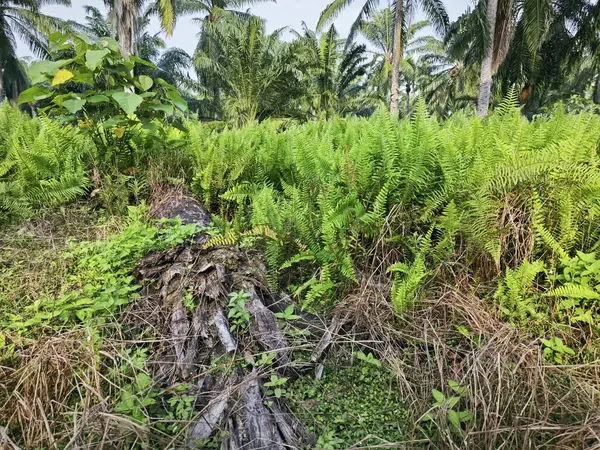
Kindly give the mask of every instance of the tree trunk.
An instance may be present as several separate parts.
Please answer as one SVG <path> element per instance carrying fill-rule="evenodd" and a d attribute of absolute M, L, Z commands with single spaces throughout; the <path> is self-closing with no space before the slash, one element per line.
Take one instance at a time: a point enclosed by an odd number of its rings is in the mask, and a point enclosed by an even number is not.
<path fill-rule="evenodd" d="M 113 14 L 114 28 L 117 32 L 117 36 L 120 49 L 124 57 L 128 57 L 135 54 L 135 42 L 137 19 L 137 12 L 133 0 L 120 0 L 115 3 Z"/>
<path fill-rule="evenodd" d="M 3 70 L 2 65 L 0 60 L 0 103 L 2 103 L 4 101 L 5 97 L 5 92 L 3 80 Z"/>
<path fill-rule="evenodd" d="M 400 63 L 403 55 L 402 42 L 402 28 L 404 15 L 403 0 L 397 0 L 394 23 L 394 37 L 392 58 L 391 83 L 391 90 L 390 113 L 394 116 L 398 116 L 399 106 L 399 87 Z"/>
<path fill-rule="evenodd" d="M 493 39 L 495 32 L 496 17 L 498 5 L 498 0 L 488 0 L 487 11 L 487 16 L 488 30 L 490 38 L 490 44 L 486 51 L 485 56 L 482 63 L 480 81 L 480 87 L 477 108 L 477 113 L 480 118 L 487 116 L 488 112 L 491 92 L 492 78 L 492 68 L 494 48 Z"/>
<path fill-rule="evenodd" d="M 596 80 L 594 90 L 593 100 L 595 104 L 600 104 L 600 74 L 598 74 L 596 78 Z"/>
<path fill-rule="evenodd" d="M 406 86 L 406 92 L 407 96 L 406 105 L 406 114 L 408 118 L 410 115 L 410 98 L 411 88 L 410 83 L 407 83 Z"/>

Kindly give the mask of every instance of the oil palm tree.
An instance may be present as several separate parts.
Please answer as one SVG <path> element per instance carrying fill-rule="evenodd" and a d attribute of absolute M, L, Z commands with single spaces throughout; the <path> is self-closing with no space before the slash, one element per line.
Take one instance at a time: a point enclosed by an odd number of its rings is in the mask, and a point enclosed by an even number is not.
<path fill-rule="evenodd" d="M 70 0 L 0 0 L 0 103 L 5 97 L 7 84 L 19 83 L 23 81 L 24 74 L 21 63 L 16 55 L 17 37 L 26 42 L 32 52 L 39 57 L 47 57 L 47 45 L 46 36 L 61 26 L 62 22 L 58 19 L 41 13 L 41 7 L 48 4 L 70 5 Z"/>
<path fill-rule="evenodd" d="M 136 54 L 136 43 L 141 25 L 139 19 L 142 15 L 142 11 L 146 8 L 146 12 L 150 15 L 155 15 L 159 17 L 163 31 L 168 36 L 172 34 L 176 21 L 174 0 L 153 0 L 149 2 L 145 0 L 104 0 L 104 4 L 108 8 L 110 21 L 115 32 L 122 52 L 124 56 L 128 56 Z"/>
<path fill-rule="evenodd" d="M 215 22 L 223 11 L 227 11 L 239 16 L 250 16 L 243 9 L 253 4 L 262 3 L 276 0 L 178 0 L 175 4 L 175 8 L 177 16 L 201 14 L 193 20 L 201 23 L 207 20 Z"/>
<path fill-rule="evenodd" d="M 192 22 L 199 26 L 198 39 L 195 54 L 201 54 L 206 55 L 215 60 L 220 58 L 221 45 L 212 38 L 217 25 L 220 33 L 231 34 L 236 30 L 224 30 L 228 26 L 235 26 L 235 21 L 225 20 L 232 15 L 240 19 L 248 19 L 253 15 L 242 9 L 254 4 L 272 0 L 177 0 L 175 4 L 177 17 L 193 15 Z M 223 114 L 220 109 L 221 81 L 218 74 L 213 74 L 209 71 L 202 71 L 197 74 L 199 83 L 208 91 L 208 95 L 212 100 L 206 104 L 205 116 L 216 118 Z"/>
<path fill-rule="evenodd" d="M 455 55 L 441 40 L 430 44 L 428 51 L 420 55 L 419 62 L 419 78 L 418 82 L 420 93 L 426 101 L 428 109 L 439 117 L 448 117 L 459 109 L 475 105 L 477 101 L 480 75 L 480 64 L 465 64 L 464 55 Z"/>
<path fill-rule="evenodd" d="M 403 56 L 402 37 L 407 19 L 413 16 L 417 9 L 421 8 L 438 32 L 445 32 L 449 22 L 448 16 L 442 0 L 395 0 L 391 6 L 394 12 L 393 39 L 391 61 L 391 89 L 390 112 L 394 115 L 398 114 L 399 102 L 399 78 L 401 62 Z M 322 13 L 317 26 L 318 30 L 322 29 L 327 23 L 333 20 L 347 7 L 355 0 L 333 0 Z M 380 0 L 362 0 L 364 4 L 351 28 L 348 39 L 349 43 L 359 30 L 362 23 L 376 12 Z"/>
<path fill-rule="evenodd" d="M 392 8 L 386 8 L 373 14 L 371 18 L 363 22 L 360 28 L 360 32 L 370 45 L 373 54 L 369 76 L 369 82 L 374 90 L 379 100 L 385 103 L 389 108 L 391 85 L 391 69 L 393 38 L 393 28 L 394 16 Z"/>
<path fill-rule="evenodd" d="M 238 125 L 254 122 L 270 115 L 288 115 L 297 97 L 298 83 L 290 44 L 280 41 L 283 28 L 267 35 L 263 20 L 255 16 L 239 17 L 227 13 L 219 17 L 218 21 L 205 23 L 203 34 L 210 53 L 201 48 L 196 49 L 194 61 L 199 80 L 206 86 L 205 82 L 210 82 L 210 92 L 214 105 L 211 112 L 214 117 L 228 120 Z"/>
<path fill-rule="evenodd" d="M 486 9 L 486 14 L 487 36 L 489 36 L 485 43 L 486 51 L 481 66 L 480 85 L 477 106 L 477 113 L 479 117 L 485 117 L 488 112 L 492 82 L 492 68 L 494 57 L 494 41 L 491 37 L 495 36 L 496 23 L 498 15 L 498 0 L 487 0 Z"/>
<path fill-rule="evenodd" d="M 563 74 L 560 69 L 564 67 L 568 57 L 576 47 L 573 37 L 584 24 L 590 22 L 591 18 L 584 19 L 586 11 L 593 9 L 597 2 L 588 0 L 480 0 L 473 9 L 461 16 L 456 23 L 451 26 L 449 36 L 449 44 L 467 56 L 469 65 L 476 60 L 481 69 L 480 92 L 478 98 L 478 114 L 482 116 L 486 115 L 491 95 L 492 77 L 496 76 L 496 84 L 500 94 L 514 85 L 520 86 L 522 90 L 522 100 L 527 103 L 533 96 L 538 95 L 553 82 L 559 82 Z"/>
<path fill-rule="evenodd" d="M 366 91 L 365 77 L 369 66 L 364 45 L 351 44 L 348 48 L 344 44 L 333 25 L 325 33 L 320 36 L 303 24 L 303 34 L 296 33 L 297 38 L 294 44 L 294 52 L 297 59 L 297 65 L 302 68 L 302 73 L 304 105 L 308 117 L 314 117 L 324 114 L 327 118 L 334 114 L 342 114 L 355 113 L 363 109 L 368 98 L 364 95 Z"/>
<path fill-rule="evenodd" d="M 372 18 L 361 24 L 360 32 L 374 50 L 374 54 L 369 78 L 371 84 L 375 89 L 379 99 L 389 105 L 391 89 L 391 69 L 392 49 L 394 34 L 393 23 L 395 14 L 391 8 L 386 8 L 373 14 Z M 418 37 L 419 33 L 426 29 L 432 24 L 428 21 L 420 21 L 409 25 L 402 33 L 403 41 L 402 45 L 404 55 L 410 55 L 411 61 L 401 61 L 401 73 L 406 69 L 409 73 L 402 77 L 406 88 L 407 104 L 410 104 L 410 93 L 413 88 L 416 74 L 415 57 L 429 51 L 428 47 L 435 38 L 428 35 Z"/>

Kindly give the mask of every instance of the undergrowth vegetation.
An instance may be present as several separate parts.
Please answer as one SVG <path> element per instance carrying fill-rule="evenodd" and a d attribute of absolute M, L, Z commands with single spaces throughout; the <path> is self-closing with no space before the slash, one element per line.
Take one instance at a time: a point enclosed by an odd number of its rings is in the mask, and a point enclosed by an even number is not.
<path fill-rule="evenodd" d="M 33 209 L 46 205 L 50 206 L 72 201 L 83 194 L 89 183 L 85 168 L 93 153 L 93 146 L 89 140 L 72 128 L 66 128 L 58 123 L 45 118 L 33 119 L 6 103 L 0 107 L 0 221 L 9 217 L 23 217 L 32 213 Z"/>
<path fill-rule="evenodd" d="M 345 337 L 335 335 L 340 357 L 317 376 L 280 377 L 267 369 L 273 365 L 273 355 L 237 355 L 207 362 L 207 371 L 224 371 L 234 362 L 263 370 L 272 399 L 288 398 L 296 413 L 317 435 L 317 448 L 330 449 L 384 445 L 448 448 L 513 448 L 584 447 L 596 442 L 600 412 L 597 406 L 600 278 L 600 170 L 599 163 L 600 116 L 592 113 L 569 114 L 559 108 L 530 122 L 520 114 L 513 95 L 484 121 L 460 112 L 442 123 L 428 116 L 424 103 L 417 104 L 412 118 L 398 121 L 381 111 L 369 118 L 334 118 L 301 125 L 271 121 L 235 129 L 216 130 L 194 121 L 185 123 L 188 133 L 172 130 L 139 130 L 126 143 L 135 158 L 114 166 L 99 163 L 94 142 L 83 131 L 60 125 L 47 118 L 31 118 L 6 105 L 0 109 L 0 171 L 0 211 L 4 220 L 22 218 L 45 206 L 54 206 L 89 195 L 87 229 L 102 230 L 68 245 L 60 232 L 60 244 L 35 251 L 35 221 L 7 229 L 3 234 L 0 273 L 0 348 L 1 354 L 0 423 L 25 448 L 69 447 L 71 441 L 125 448 L 171 448 L 179 446 L 197 412 L 193 385 L 154 381 L 151 352 L 158 346 L 154 328 L 134 312 L 140 287 L 132 275 L 136 262 L 150 252 L 172 248 L 201 232 L 207 236 L 203 249 L 234 245 L 265 256 L 271 291 L 291 293 L 296 304 L 277 314 L 281 329 L 298 341 L 298 356 L 313 344 L 290 324 L 308 312 L 343 320 Z M 158 222 L 148 219 L 143 200 L 159 201 L 168 184 L 192 191 L 213 215 L 214 228 L 202 229 L 173 220 Z M 228 330 L 236 335 L 248 332 L 250 292 L 230 293 Z M 191 293 L 182 300 L 191 312 L 198 305 Z M 204 447 L 218 448 L 218 432 Z M 99 205 L 120 218 L 106 219 Z M 80 428 L 87 419 L 95 426 Z"/>
<path fill-rule="evenodd" d="M 191 127 L 190 143 L 195 160 L 194 191 L 227 223 L 231 240 L 250 234 L 260 239 L 267 256 L 273 283 L 292 288 L 305 307 L 331 305 L 369 275 L 372 250 L 381 238 L 381 230 L 387 227 L 392 235 L 384 240 L 397 250 L 397 259 L 384 268 L 396 274 L 392 298 L 398 314 L 415 300 L 420 285 L 434 274 L 441 277 L 458 276 L 459 271 L 485 284 L 506 275 L 496 296 L 505 314 L 516 321 L 551 318 L 553 298 L 596 298 L 587 287 L 589 277 L 575 280 L 554 275 L 563 271 L 568 258 L 581 258 L 577 252 L 590 253 L 585 260 L 592 265 L 600 234 L 598 146 L 600 121 L 595 114 L 568 115 L 559 111 L 530 123 L 522 117 L 510 99 L 486 122 L 460 114 L 441 125 L 427 116 L 423 103 L 412 119 L 397 124 L 386 113 L 367 119 L 339 119 L 280 130 L 276 124 L 267 123 L 239 130 L 212 134 L 201 126 Z"/>

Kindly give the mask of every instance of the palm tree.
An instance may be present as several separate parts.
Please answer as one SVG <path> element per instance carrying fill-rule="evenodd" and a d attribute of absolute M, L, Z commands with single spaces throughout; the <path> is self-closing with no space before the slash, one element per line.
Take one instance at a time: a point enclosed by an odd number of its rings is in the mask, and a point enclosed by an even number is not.
<path fill-rule="evenodd" d="M 327 32 L 320 36 L 303 24 L 304 34 L 296 33 L 297 39 L 294 43 L 294 52 L 297 59 L 297 66 L 301 68 L 303 74 L 304 108 L 310 118 L 323 114 L 328 118 L 333 114 L 342 114 L 355 113 L 365 107 L 364 101 L 368 99 L 363 94 L 366 88 L 364 81 L 368 66 L 365 46 L 352 44 L 348 47 L 344 47 L 344 42 L 340 40 L 335 27 L 331 26 Z"/>
<path fill-rule="evenodd" d="M 194 58 L 198 79 L 207 87 L 206 81 L 210 81 L 210 94 L 214 104 L 212 112 L 215 117 L 219 116 L 238 125 L 254 122 L 270 115 L 286 115 L 291 113 L 291 108 L 298 96 L 299 86 L 290 45 L 279 40 L 283 29 L 267 35 L 263 20 L 257 17 L 240 17 L 229 14 L 222 14 L 217 21 L 204 23 L 203 38 L 210 52 L 198 47 Z"/>
<path fill-rule="evenodd" d="M 193 58 L 186 52 L 182 49 L 173 47 L 166 50 L 160 57 L 156 63 L 158 69 L 152 74 L 154 78 L 159 77 L 163 79 L 172 85 L 177 87 L 180 93 L 186 97 L 192 97 L 192 91 L 203 91 L 199 84 L 190 77 L 188 71 L 193 65 Z"/>
<path fill-rule="evenodd" d="M 386 8 L 373 14 L 370 20 L 364 21 L 361 25 L 360 32 L 374 50 L 369 77 L 369 82 L 374 88 L 379 100 L 385 103 L 389 107 L 390 102 L 391 80 L 391 67 L 392 55 L 394 14 L 392 8 Z"/>
<path fill-rule="evenodd" d="M 174 4 L 177 16 L 196 14 L 202 14 L 202 16 L 193 20 L 201 23 L 207 20 L 212 22 L 216 21 L 223 11 L 227 11 L 239 16 L 244 16 L 248 17 L 249 13 L 240 10 L 255 3 L 262 3 L 276 0 L 180 0 Z"/>
<path fill-rule="evenodd" d="M 104 4 L 109 10 L 109 15 L 113 30 L 115 30 L 121 51 L 125 57 L 136 54 L 136 43 L 141 25 L 139 19 L 142 11 L 147 2 L 146 0 L 104 0 Z M 174 29 L 176 17 L 174 0 L 152 0 L 146 10 L 149 15 L 155 15 L 159 16 L 163 30 L 167 36 L 171 35 Z"/>
<path fill-rule="evenodd" d="M 360 31 L 375 50 L 369 79 L 371 84 L 375 86 L 379 99 L 389 105 L 391 88 L 391 65 L 392 45 L 394 36 L 393 29 L 394 11 L 390 8 L 386 8 L 373 15 L 371 20 L 363 22 Z M 419 55 L 429 52 L 432 42 L 438 41 L 432 36 L 416 36 L 432 24 L 428 21 L 420 21 L 410 25 L 402 32 L 404 54 L 408 55 L 407 60 L 401 60 L 401 78 L 405 83 L 407 102 L 407 115 L 409 110 L 411 92 L 414 88 L 418 71 L 416 61 Z"/>
<path fill-rule="evenodd" d="M 232 15 L 238 18 L 250 18 L 251 14 L 241 9 L 256 3 L 275 0 L 178 0 L 175 4 L 177 17 L 193 15 L 192 21 L 199 25 L 200 30 L 195 53 L 207 55 L 214 60 L 219 60 L 220 45 L 211 36 L 214 27 L 218 25 L 221 33 L 226 33 L 223 28 L 234 23 L 229 20 L 219 20 L 221 17 L 225 19 Z M 215 118 L 223 114 L 220 108 L 221 80 L 218 74 L 213 74 L 207 70 L 197 74 L 199 83 L 209 93 L 205 94 L 212 100 L 205 103 L 206 109 L 204 113 L 209 117 Z"/>
<path fill-rule="evenodd" d="M 22 83 L 24 74 L 22 64 L 16 56 L 17 36 L 26 42 L 30 49 L 36 56 L 45 57 L 48 53 L 46 36 L 57 29 L 62 23 L 59 19 L 40 13 L 42 5 L 51 4 L 70 5 L 70 0 L 0 0 L 0 103 L 5 99 L 7 86 L 12 85 L 9 89 L 14 89 L 18 84 Z"/>
<path fill-rule="evenodd" d="M 448 48 L 442 41 L 437 40 L 432 42 L 427 51 L 420 55 L 419 62 L 419 76 L 418 83 L 420 92 L 426 101 L 427 106 L 430 111 L 440 117 L 447 117 L 458 110 L 476 104 L 478 96 L 480 64 L 465 64 L 465 56 L 452 54 L 452 48 Z"/>
<path fill-rule="evenodd" d="M 480 86 L 477 107 L 477 113 L 479 117 L 485 117 L 488 112 L 492 82 L 492 67 L 494 56 L 493 36 L 495 35 L 495 31 L 498 7 L 498 0 L 487 0 L 486 18 L 486 22 L 488 29 L 488 36 L 490 37 L 486 43 L 486 52 L 481 65 Z"/>
<path fill-rule="evenodd" d="M 450 45 L 468 58 L 468 65 L 477 61 L 481 69 L 480 93 L 478 99 L 478 112 L 481 117 L 487 113 L 493 76 L 497 74 L 496 83 L 499 93 L 507 92 L 514 84 L 522 88 L 521 100 L 525 103 L 532 103 L 533 98 L 541 99 L 544 91 L 562 80 L 565 74 L 562 70 L 569 69 L 568 58 L 575 50 L 579 55 L 583 54 L 574 39 L 585 25 L 594 22 L 588 12 L 597 7 L 597 3 L 589 0 L 480 0 L 474 9 L 461 16 L 450 29 L 449 38 Z M 596 35 L 594 30 L 588 37 Z"/>
<path fill-rule="evenodd" d="M 406 19 L 413 16 L 419 6 L 424 10 L 426 16 L 439 32 L 445 32 L 449 22 L 448 16 L 442 0 L 396 0 L 393 7 L 394 13 L 393 37 L 391 67 L 391 89 L 390 112 L 394 115 L 398 114 L 399 102 L 399 78 L 401 61 L 403 56 L 402 37 Z M 317 26 L 318 31 L 327 23 L 331 21 L 353 2 L 353 0 L 333 0 L 322 13 Z M 365 2 L 357 18 L 351 28 L 348 39 L 350 43 L 364 21 L 374 13 L 379 0 L 362 0 Z"/>

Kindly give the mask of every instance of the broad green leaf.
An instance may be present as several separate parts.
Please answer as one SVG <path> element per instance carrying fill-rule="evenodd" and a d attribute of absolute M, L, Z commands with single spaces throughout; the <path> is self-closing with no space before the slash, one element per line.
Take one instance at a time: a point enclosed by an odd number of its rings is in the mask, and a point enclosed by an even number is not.
<path fill-rule="evenodd" d="M 158 126 L 154 122 L 146 120 L 142 120 L 142 128 L 151 131 L 153 131 L 158 129 Z"/>
<path fill-rule="evenodd" d="M 107 96 L 103 95 L 94 95 L 89 97 L 88 96 L 87 101 L 90 103 L 105 103 L 110 101 L 110 100 Z"/>
<path fill-rule="evenodd" d="M 166 95 L 167 97 L 174 105 L 176 107 L 184 113 L 187 109 L 187 102 L 181 97 L 177 91 L 173 88 L 172 90 L 167 90 Z"/>
<path fill-rule="evenodd" d="M 103 49 L 101 50 L 90 50 L 86 51 L 86 65 L 91 71 L 95 71 L 102 62 L 106 56 L 110 54 L 110 49 Z"/>
<path fill-rule="evenodd" d="M 113 52 L 120 52 L 119 47 L 117 42 L 114 38 L 110 37 L 103 37 L 100 42 L 102 46 L 108 49 Z"/>
<path fill-rule="evenodd" d="M 70 47 L 69 38 L 67 34 L 59 32 L 54 32 L 49 35 L 48 40 L 50 51 L 53 52 L 66 49 Z"/>
<path fill-rule="evenodd" d="M 452 410 L 449 410 L 447 414 L 448 419 L 452 425 L 453 425 L 457 428 L 461 427 L 460 426 L 460 419 L 456 411 Z"/>
<path fill-rule="evenodd" d="M 423 422 L 434 421 L 435 417 L 432 412 L 426 412 L 419 420 Z"/>
<path fill-rule="evenodd" d="M 433 389 L 432 392 L 432 394 L 437 403 L 443 403 L 445 400 L 445 396 L 439 390 L 435 389 Z"/>
<path fill-rule="evenodd" d="M 139 105 L 143 102 L 143 98 L 138 95 L 134 93 L 126 92 L 119 92 L 112 95 L 112 97 L 119 105 L 127 115 L 133 115 L 137 109 Z"/>
<path fill-rule="evenodd" d="M 148 61 L 143 59 L 136 56 L 130 56 L 129 58 L 132 62 L 144 65 L 153 69 L 156 70 L 159 68 L 154 64 Z"/>
<path fill-rule="evenodd" d="M 53 94 L 49 89 L 39 86 L 34 86 L 24 91 L 19 95 L 18 102 L 19 105 L 26 103 L 29 103 L 41 100 L 49 97 Z"/>
<path fill-rule="evenodd" d="M 471 412 L 467 411 L 460 411 L 462 412 L 458 412 L 459 420 L 462 422 L 468 422 L 472 420 L 473 416 Z"/>
<path fill-rule="evenodd" d="M 104 128 L 111 128 L 120 124 L 124 121 L 123 120 L 121 117 L 112 117 L 104 122 L 103 124 Z"/>
<path fill-rule="evenodd" d="M 172 115 L 174 111 L 173 105 L 165 104 L 153 104 L 149 106 L 154 110 L 158 111 L 162 111 L 169 115 Z"/>
<path fill-rule="evenodd" d="M 32 84 L 36 84 L 48 81 L 49 75 L 53 76 L 56 71 L 66 65 L 72 62 L 72 58 L 67 60 L 49 61 L 39 61 L 32 64 L 31 65 L 28 71 Z"/>
<path fill-rule="evenodd" d="M 70 113 L 74 114 L 81 110 L 86 103 L 86 99 L 73 99 L 71 100 L 67 100 L 63 102 L 63 107 L 67 109 Z"/>
<path fill-rule="evenodd" d="M 187 133 L 189 130 L 179 121 L 174 121 L 171 125 L 176 129 L 182 132 Z"/>
<path fill-rule="evenodd" d="M 93 85 L 94 83 L 93 74 L 90 72 L 86 70 L 85 72 L 81 71 L 76 72 L 74 76 L 71 81 L 84 84 Z"/>
<path fill-rule="evenodd" d="M 72 94 L 68 93 L 70 94 L 63 94 L 57 95 L 52 99 L 52 103 L 62 106 L 64 101 L 69 100 L 75 98 Z"/>
<path fill-rule="evenodd" d="M 139 84 L 141 89 L 144 91 L 148 91 L 153 85 L 154 84 L 152 79 L 148 76 L 144 75 L 140 75 L 138 81 L 139 79 Z"/>
<path fill-rule="evenodd" d="M 59 69 L 55 74 L 53 79 L 51 83 L 53 87 L 64 83 L 73 78 L 74 76 L 72 72 L 68 70 L 64 69 Z"/>
<path fill-rule="evenodd" d="M 457 405 L 460 400 L 460 397 L 456 396 L 453 396 L 448 399 L 447 400 L 447 406 L 448 408 L 452 408 Z"/>

